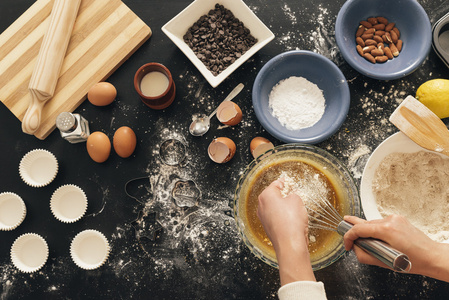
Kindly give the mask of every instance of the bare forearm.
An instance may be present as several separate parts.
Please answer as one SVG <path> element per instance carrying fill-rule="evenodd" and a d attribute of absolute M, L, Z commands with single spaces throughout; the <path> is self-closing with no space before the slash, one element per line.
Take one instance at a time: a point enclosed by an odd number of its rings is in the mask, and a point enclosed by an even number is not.
<path fill-rule="evenodd" d="M 449 282 L 449 244 L 437 243 L 437 245 L 430 254 L 431 255 L 430 260 L 429 267 L 422 271 L 422 275 L 428 276 L 436 279 L 444 281 Z M 413 270 L 413 265 L 412 268 Z"/>
<path fill-rule="evenodd" d="M 280 275 L 281 285 L 282 286 L 289 283 L 297 281 L 316 281 L 310 262 L 310 258 L 306 242 L 300 241 L 293 241 L 291 240 L 281 245 L 275 246 L 276 253 L 279 266 L 279 271 Z"/>

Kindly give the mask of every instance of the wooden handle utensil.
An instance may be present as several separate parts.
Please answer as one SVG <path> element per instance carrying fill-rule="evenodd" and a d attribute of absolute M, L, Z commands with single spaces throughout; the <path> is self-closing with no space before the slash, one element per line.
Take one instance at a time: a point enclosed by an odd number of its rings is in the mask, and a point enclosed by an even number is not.
<path fill-rule="evenodd" d="M 412 96 L 408 96 L 396 109 L 392 114 L 389 119 L 393 124 L 412 140 L 423 148 L 449 156 L 449 130 L 439 117 L 435 114 L 423 104 Z"/>
<path fill-rule="evenodd" d="M 47 101 L 53 97 L 64 59 L 78 12 L 81 0 L 55 0 L 51 13 L 49 27 L 44 37 L 30 81 L 29 88 L 32 97 L 29 105 L 22 122 L 22 131 L 29 134 L 34 134 L 40 126 L 42 109 Z"/>

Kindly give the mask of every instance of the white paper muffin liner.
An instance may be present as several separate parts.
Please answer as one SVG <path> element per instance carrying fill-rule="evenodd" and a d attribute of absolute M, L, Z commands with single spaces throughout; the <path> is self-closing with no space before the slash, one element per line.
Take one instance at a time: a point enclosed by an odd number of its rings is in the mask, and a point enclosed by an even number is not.
<path fill-rule="evenodd" d="M 68 184 L 60 187 L 54 192 L 51 198 L 50 204 L 50 208 L 55 218 L 62 222 L 67 223 L 72 223 L 77 221 L 83 217 L 87 209 L 88 201 L 86 196 L 83 190 L 79 187 L 75 185 Z"/>
<path fill-rule="evenodd" d="M 46 262 L 48 258 L 49 251 L 47 243 L 44 238 L 37 234 L 33 233 L 28 233 L 20 236 L 15 240 L 11 248 L 11 259 L 16 268 L 23 272 L 30 273 L 34 272 L 38 270 L 43 267 Z"/>
<path fill-rule="evenodd" d="M 0 194 L 0 231 L 9 231 L 14 229 L 18 227 L 22 223 L 25 218 L 26 214 L 26 207 L 24 202 L 21 197 L 14 193 L 10 192 L 4 192 Z"/>
<path fill-rule="evenodd" d="M 33 187 L 42 187 L 47 185 L 53 181 L 58 171 L 58 163 L 56 157 L 50 152 L 46 150 L 42 149 L 36 149 L 29 152 L 21 159 L 19 167 L 19 172 L 20 176 L 25 183 Z"/>
<path fill-rule="evenodd" d="M 95 230 L 90 229 L 81 232 L 75 236 L 71 244 L 70 252 L 72 259 L 77 266 L 83 269 L 90 270 L 96 269 L 103 265 L 106 261 L 109 255 L 110 248 L 109 243 L 106 237 L 101 233 Z"/>

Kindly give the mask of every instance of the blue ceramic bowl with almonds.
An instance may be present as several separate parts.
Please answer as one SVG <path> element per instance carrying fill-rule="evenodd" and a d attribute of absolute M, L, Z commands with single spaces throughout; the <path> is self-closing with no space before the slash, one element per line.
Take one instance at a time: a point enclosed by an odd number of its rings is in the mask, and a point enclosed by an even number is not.
<path fill-rule="evenodd" d="M 424 62 L 431 48 L 431 25 L 428 15 L 419 3 L 415 0 L 392 1 L 388 0 L 365 1 L 361 0 L 347 0 L 338 13 L 335 28 L 335 35 L 337 44 L 345 61 L 360 73 L 371 78 L 383 80 L 399 79 L 412 73 Z"/>

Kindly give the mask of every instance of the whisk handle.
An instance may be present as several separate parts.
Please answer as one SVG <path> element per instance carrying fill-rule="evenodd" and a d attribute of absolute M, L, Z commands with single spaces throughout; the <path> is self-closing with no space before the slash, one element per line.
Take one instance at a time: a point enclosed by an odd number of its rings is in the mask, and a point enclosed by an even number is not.
<path fill-rule="evenodd" d="M 411 268 L 411 263 L 407 255 L 403 253 L 396 250 L 386 243 L 382 241 L 376 239 L 370 238 L 359 238 L 354 241 L 355 244 L 373 256 L 378 259 L 391 268 L 396 271 L 404 272 L 408 273 Z M 345 221 L 341 221 L 337 228 L 337 232 L 343 236 L 347 231 L 353 227 L 353 225 Z"/>

